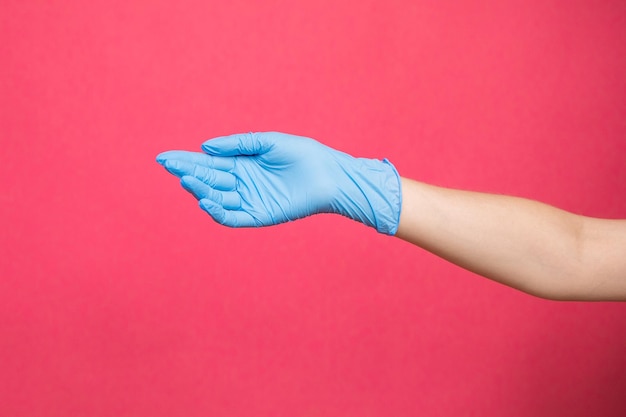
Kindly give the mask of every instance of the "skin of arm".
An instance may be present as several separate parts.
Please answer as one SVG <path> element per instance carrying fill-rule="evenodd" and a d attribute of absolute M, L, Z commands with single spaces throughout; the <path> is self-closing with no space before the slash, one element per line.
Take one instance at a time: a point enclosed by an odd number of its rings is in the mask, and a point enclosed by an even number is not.
<path fill-rule="evenodd" d="M 521 198 L 441 188 L 401 177 L 403 200 L 397 237 L 416 245 L 461 267 L 498 282 L 536 296 L 554 300 L 609 301 L 626 301 L 626 220 L 604 220 L 576 215 L 539 202 Z"/>

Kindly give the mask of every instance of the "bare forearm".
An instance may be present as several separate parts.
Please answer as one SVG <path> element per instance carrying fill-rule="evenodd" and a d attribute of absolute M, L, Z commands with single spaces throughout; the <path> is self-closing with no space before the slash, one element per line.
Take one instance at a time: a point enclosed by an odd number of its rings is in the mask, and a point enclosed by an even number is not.
<path fill-rule="evenodd" d="M 556 299 L 608 299 L 616 293 L 616 288 L 606 288 L 606 293 L 598 290 L 594 294 L 589 275 L 589 264 L 595 261 L 595 248 L 590 250 L 586 242 L 588 223 L 587 219 L 541 203 L 520 198 L 446 189 L 402 178 L 403 203 L 397 236 L 421 247 L 464 268 L 504 284 L 541 297 Z M 593 223 L 594 229 L 606 227 L 605 223 Z M 623 284 L 617 290 L 626 291 Z M 624 264 L 618 264 L 615 268 L 623 268 Z M 618 223 L 623 231 L 624 222 Z M 616 277 L 620 271 L 612 271 Z M 624 297 L 617 292 L 617 298 Z M 626 243 L 621 237 L 619 242 Z"/>

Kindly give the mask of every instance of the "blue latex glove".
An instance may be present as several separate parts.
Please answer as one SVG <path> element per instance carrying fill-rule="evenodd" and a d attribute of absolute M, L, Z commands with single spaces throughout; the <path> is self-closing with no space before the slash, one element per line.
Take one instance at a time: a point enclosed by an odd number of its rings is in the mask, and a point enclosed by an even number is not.
<path fill-rule="evenodd" d="M 399 174 L 390 162 L 355 157 L 328 147 L 312 139 L 280 133 L 269 132 L 230 135 L 206 141 L 202 146 L 204 153 L 181 151 L 169 151 L 158 155 L 157 162 L 161 164 L 171 173 L 181 178 L 181 185 L 199 200 L 200 207 L 219 223 L 231 227 L 249 227 L 273 225 L 320 213 L 337 213 L 358 221 L 375 228 L 379 232 L 394 236 L 398 227 L 401 204 L 401 192 Z"/>

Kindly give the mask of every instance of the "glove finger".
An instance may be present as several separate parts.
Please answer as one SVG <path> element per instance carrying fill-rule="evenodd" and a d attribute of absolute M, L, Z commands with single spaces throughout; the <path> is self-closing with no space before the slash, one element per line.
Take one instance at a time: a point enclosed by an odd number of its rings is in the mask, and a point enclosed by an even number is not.
<path fill-rule="evenodd" d="M 159 154 L 156 159 L 159 164 L 164 165 L 167 160 L 177 160 L 194 164 L 210 168 L 229 172 L 233 170 L 235 165 L 235 162 L 233 158 L 227 157 L 211 156 L 204 153 L 186 151 L 175 150 L 171 151 L 167 151 Z"/>
<path fill-rule="evenodd" d="M 200 207 L 205 211 L 218 223 L 230 227 L 251 227 L 258 226 L 253 217 L 245 211 L 233 211 L 224 209 L 224 207 L 209 199 L 201 199 L 199 203 Z"/>
<path fill-rule="evenodd" d="M 236 187 L 236 178 L 233 174 L 215 169 L 212 169 L 189 162 L 177 160 L 166 160 L 164 164 L 165 169 L 169 172 L 179 177 L 188 176 L 192 176 L 194 177 L 215 189 L 223 191 L 235 191 Z"/>
<path fill-rule="evenodd" d="M 205 199 L 209 199 L 217 203 L 227 210 L 237 210 L 241 208 L 241 197 L 237 192 L 227 191 L 219 191 L 212 188 L 203 182 L 192 176 L 183 176 L 181 179 L 181 186 L 194 195 L 198 200 Z"/>
<path fill-rule="evenodd" d="M 248 156 L 262 154 L 270 150 L 273 145 L 272 141 L 268 140 L 267 134 L 261 133 L 246 133 L 244 134 L 236 134 L 228 136 L 224 136 L 211 139 L 202 144 L 203 151 L 210 155 L 217 156 L 236 156 L 243 155 Z"/>

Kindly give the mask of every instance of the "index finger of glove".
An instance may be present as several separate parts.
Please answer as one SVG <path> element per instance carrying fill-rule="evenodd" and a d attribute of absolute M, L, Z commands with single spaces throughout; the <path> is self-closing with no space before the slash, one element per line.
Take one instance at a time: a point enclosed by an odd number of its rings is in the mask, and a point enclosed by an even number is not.
<path fill-rule="evenodd" d="M 189 163 L 217 170 L 230 172 L 234 169 L 235 163 L 234 158 L 230 157 L 213 156 L 200 152 L 196 152 L 176 150 L 160 153 L 155 160 L 162 165 L 168 160 L 175 160 Z"/>
<path fill-rule="evenodd" d="M 208 185 L 219 190 L 228 191 L 232 191 L 236 189 L 237 179 L 233 174 L 215 169 L 213 169 L 184 161 L 177 160 L 166 160 L 163 166 L 164 166 L 167 171 L 178 177 L 189 176 L 194 177 Z"/>

